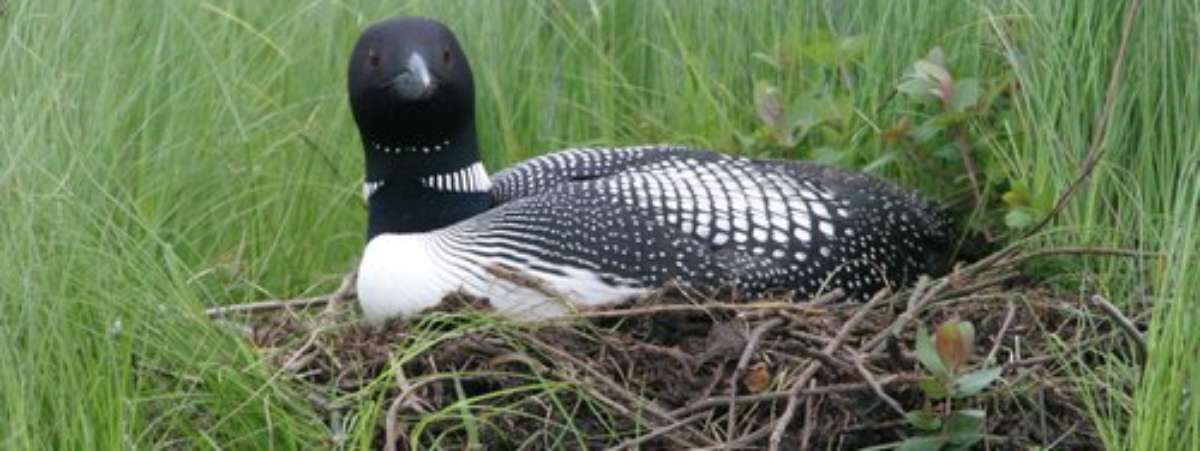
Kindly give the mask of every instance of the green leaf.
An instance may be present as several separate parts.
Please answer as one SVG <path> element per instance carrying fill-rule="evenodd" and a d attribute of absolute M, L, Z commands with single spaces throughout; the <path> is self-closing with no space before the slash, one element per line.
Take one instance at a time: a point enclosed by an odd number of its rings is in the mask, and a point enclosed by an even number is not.
<path fill-rule="evenodd" d="M 916 411 L 911 411 L 906 413 L 906 420 L 916 429 L 927 431 L 935 431 L 940 429 L 942 425 L 942 420 L 940 416 L 929 410 L 920 410 Z"/>
<path fill-rule="evenodd" d="M 936 46 L 930 50 L 930 52 L 926 55 L 925 60 L 940 66 L 944 66 L 944 53 L 940 46 Z"/>
<path fill-rule="evenodd" d="M 867 40 L 865 35 L 855 35 L 847 37 L 841 39 L 838 44 L 838 49 L 839 59 L 843 62 L 858 60 L 864 55 L 867 47 Z"/>
<path fill-rule="evenodd" d="M 962 160 L 962 155 L 960 149 L 955 143 L 948 142 L 935 149 L 932 153 L 932 155 L 940 160 L 951 163 L 960 163 Z"/>
<path fill-rule="evenodd" d="M 778 60 L 775 56 L 760 52 L 754 52 L 751 56 L 756 59 L 768 65 L 777 70 L 781 70 L 781 65 Z"/>
<path fill-rule="evenodd" d="M 944 128 L 944 124 L 935 117 L 926 121 L 914 129 L 912 131 L 911 136 L 913 140 L 919 143 L 927 142 L 937 136 Z"/>
<path fill-rule="evenodd" d="M 863 166 L 862 171 L 868 173 L 875 173 L 896 161 L 898 157 L 896 153 L 891 151 L 886 151 L 877 158 L 873 160 L 864 166 Z"/>
<path fill-rule="evenodd" d="M 980 88 L 978 80 L 973 78 L 968 78 L 957 81 L 954 86 L 954 94 L 951 100 L 951 107 L 953 111 L 961 112 L 973 107 L 978 104 L 980 97 Z"/>
<path fill-rule="evenodd" d="M 789 139 L 784 147 L 792 147 L 802 141 L 811 129 L 819 125 L 822 121 L 820 114 L 823 102 L 810 96 L 798 96 L 787 111 L 784 123 L 787 127 L 786 132 Z"/>
<path fill-rule="evenodd" d="M 998 366 L 992 368 L 984 369 L 969 373 L 961 376 L 954 381 L 954 394 L 955 398 L 961 398 L 973 396 L 979 393 L 999 377 L 1002 372 L 1003 368 Z"/>
<path fill-rule="evenodd" d="M 840 125 L 850 119 L 854 114 L 855 107 L 847 98 L 835 96 L 821 96 L 818 104 L 817 113 L 822 122 L 832 122 Z"/>
<path fill-rule="evenodd" d="M 811 159 L 824 163 L 831 164 L 836 164 L 845 159 L 848 153 L 828 146 L 821 146 L 811 149 Z"/>
<path fill-rule="evenodd" d="M 1002 196 L 1002 200 L 1009 209 L 1016 209 L 1028 206 L 1029 204 L 1029 194 L 1027 189 L 1022 185 L 1018 183 L 1014 183 Z"/>
<path fill-rule="evenodd" d="M 1005 225 L 1011 229 L 1021 229 L 1026 228 L 1032 225 L 1034 221 L 1033 216 L 1025 209 L 1012 209 L 1005 216 Z"/>
<path fill-rule="evenodd" d="M 818 66 L 829 66 L 837 63 L 838 53 L 837 43 L 833 41 L 831 36 L 827 33 L 816 33 L 810 36 L 809 41 L 801 47 L 801 53 Z"/>
<path fill-rule="evenodd" d="M 915 77 L 926 79 L 933 85 L 933 89 L 928 94 L 943 103 L 949 103 L 953 95 L 954 86 L 952 78 L 950 74 L 942 65 L 924 60 L 919 60 L 914 65 Z"/>
<path fill-rule="evenodd" d="M 931 377 L 921 379 L 917 382 L 919 387 L 928 398 L 936 400 L 947 398 L 950 394 L 950 391 L 942 381 L 936 378 Z"/>
<path fill-rule="evenodd" d="M 936 451 L 940 449 L 949 442 L 949 438 L 941 436 L 919 436 L 909 438 L 900 443 L 900 447 L 895 448 L 899 451 Z"/>
<path fill-rule="evenodd" d="M 971 449 L 977 439 L 983 437 L 981 436 L 974 440 L 967 443 L 957 444 L 951 443 L 941 451 L 967 451 Z"/>
<path fill-rule="evenodd" d="M 765 82 L 757 82 L 755 89 L 755 110 L 760 120 L 769 128 L 774 132 L 778 132 L 782 129 L 784 113 L 783 107 L 780 100 L 780 95 L 778 89 L 771 85 Z"/>
<path fill-rule="evenodd" d="M 878 451 L 891 450 L 895 449 L 899 447 L 901 443 L 899 442 L 891 442 L 893 443 L 888 443 L 862 448 L 861 447 L 860 451 Z"/>
<path fill-rule="evenodd" d="M 941 380 L 948 380 L 949 375 L 946 367 L 939 355 L 931 337 L 922 326 L 918 331 L 916 339 L 916 355 L 918 359 L 928 371 Z"/>
<path fill-rule="evenodd" d="M 860 451 L 875 451 L 892 450 L 898 448 L 901 444 L 901 442 L 893 442 L 889 443 L 886 443 L 863 448 L 860 449 Z"/>
<path fill-rule="evenodd" d="M 734 131 L 734 137 L 738 144 L 742 149 L 749 149 L 754 148 L 758 146 L 759 142 L 757 138 L 750 134 L 746 134 Z"/>
<path fill-rule="evenodd" d="M 937 100 L 938 96 L 938 87 L 937 83 L 927 78 L 914 76 L 905 77 L 896 87 L 896 90 L 915 99 L 923 101 L 930 101 Z"/>
<path fill-rule="evenodd" d="M 945 420 L 945 432 L 949 435 L 948 442 L 956 444 L 969 444 L 979 440 L 982 437 L 980 432 L 984 423 L 985 415 L 984 411 L 971 409 L 973 410 L 961 410 L 953 412 L 950 417 Z"/>
<path fill-rule="evenodd" d="M 941 64 L 927 60 L 919 60 L 913 65 L 917 75 L 936 82 L 938 86 L 948 86 L 952 82 L 952 78 L 950 74 Z"/>

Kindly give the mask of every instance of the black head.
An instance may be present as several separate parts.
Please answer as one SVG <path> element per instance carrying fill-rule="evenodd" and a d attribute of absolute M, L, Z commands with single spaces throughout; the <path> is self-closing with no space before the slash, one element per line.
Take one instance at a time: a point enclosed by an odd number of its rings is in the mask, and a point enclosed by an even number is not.
<path fill-rule="evenodd" d="M 355 44 L 348 69 L 349 101 L 361 136 L 366 158 L 366 176 L 369 211 L 368 238 L 383 233 L 404 233 L 423 232 L 443 227 L 490 208 L 492 198 L 486 190 L 470 191 L 441 189 L 428 181 L 460 174 L 479 162 L 474 122 L 474 95 L 472 75 L 467 59 L 454 34 L 443 24 L 424 18 L 404 17 L 379 22 L 366 29 Z"/>
<path fill-rule="evenodd" d="M 389 156 L 405 161 L 386 163 L 397 166 L 397 170 L 409 169 L 416 173 L 431 173 L 427 169 L 462 164 L 460 155 L 448 155 L 447 147 L 467 147 L 475 159 L 474 98 L 472 74 L 467 60 L 454 34 L 443 24 L 425 18 L 403 17 L 388 20 L 372 25 L 362 33 L 354 48 L 348 70 L 349 99 L 368 157 L 368 180 L 396 172 L 392 170 L 383 171 L 383 166 L 371 167 L 372 159 Z"/>

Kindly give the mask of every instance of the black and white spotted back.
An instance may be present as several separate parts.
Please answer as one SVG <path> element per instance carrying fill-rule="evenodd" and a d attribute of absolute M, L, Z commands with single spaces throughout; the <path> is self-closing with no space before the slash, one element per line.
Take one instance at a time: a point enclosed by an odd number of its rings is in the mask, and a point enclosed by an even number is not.
<path fill-rule="evenodd" d="M 579 181 L 612 175 L 626 169 L 678 155 L 688 154 L 693 150 L 681 147 L 648 145 L 642 146 L 611 148 L 575 148 L 562 150 L 529 159 L 499 172 L 493 176 L 493 187 L 491 191 L 498 204 L 538 193 L 563 183 Z"/>
<path fill-rule="evenodd" d="M 495 176 L 492 194 L 504 204 L 452 227 L 444 235 L 448 252 L 535 275 L 561 273 L 563 267 L 588 270 L 614 286 L 653 287 L 675 280 L 706 288 L 732 287 L 747 295 L 757 295 L 772 291 L 794 291 L 807 295 L 838 287 L 862 298 L 887 284 L 902 283 L 921 273 L 930 272 L 948 248 L 947 224 L 937 209 L 892 185 L 864 175 L 810 164 L 778 161 L 758 161 L 681 148 L 640 147 L 620 149 L 575 149 L 536 158 Z"/>

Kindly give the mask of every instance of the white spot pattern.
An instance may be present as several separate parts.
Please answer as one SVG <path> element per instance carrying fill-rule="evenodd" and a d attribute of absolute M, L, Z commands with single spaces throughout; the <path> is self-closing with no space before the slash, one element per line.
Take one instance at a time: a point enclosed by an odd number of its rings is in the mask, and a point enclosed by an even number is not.
<path fill-rule="evenodd" d="M 555 288 L 572 293 L 582 305 L 602 305 L 677 279 L 699 287 L 736 286 L 744 294 L 764 293 L 773 289 L 789 289 L 805 295 L 841 286 L 857 297 L 868 295 L 882 285 L 909 278 L 926 268 L 921 252 L 941 237 L 941 221 L 918 201 L 881 182 L 860 175 L 797 163 L 755 161 L 682 148 L 644 146 L 618 149 L 572 149 L 539 157 L 497 174 L 490 187 L 499 206 L 430 235 L 429 257 L 448 272 L 430 279 L 462 280 L 459 285 L 471 292 L 512 301 L 517 299 L 493 288 L 506 285 L 485 269 L 496 265 L 543 280 Z M 422 180 L 423 184 L 441 190 L 476 190 L 489 185 L 480 165 Z"/>
<path fill-rule="evenodd" d="M 485 192 L 491 189 L 492 184 L 482 163 L 477 162 L 450 173 L 438 174 L 421 178 L 422 186 L 440 191 L 455 192 Z"/>
<path fill-rule="evenodd" d="M 382 152 L 386 154 L 417 153 L 428 154 L 442 151 L 450 147 L 450 140 L 443 140 L 442 142 L 431 145 L 386 145 L 376 142 L 371 143 L 370 147 L 376 151 Z"/>

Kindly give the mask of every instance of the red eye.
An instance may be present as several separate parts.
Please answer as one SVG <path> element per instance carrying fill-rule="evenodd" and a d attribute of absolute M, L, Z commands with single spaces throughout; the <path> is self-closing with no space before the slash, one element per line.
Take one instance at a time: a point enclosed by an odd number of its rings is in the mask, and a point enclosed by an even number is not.
<path fill-rule="evenodd" d="M 381 57 L 375 53 L 374 49 L 370 49 L 368 52 L 368 64 L 372 67 L 378 67 L 381 62 Z"/>
<path fill-rule="evenodd" d="M 449 50 L 445 50 L 442 56 L 443 60 L 443 64 L 450 64 L 452 60 L 452 56 L 450 51 Z"/>

